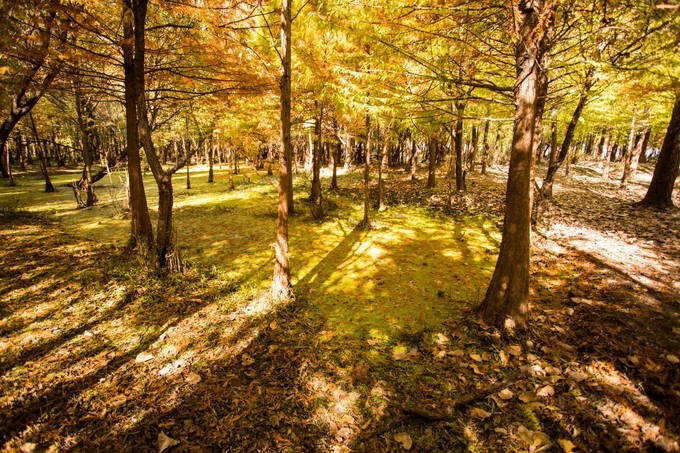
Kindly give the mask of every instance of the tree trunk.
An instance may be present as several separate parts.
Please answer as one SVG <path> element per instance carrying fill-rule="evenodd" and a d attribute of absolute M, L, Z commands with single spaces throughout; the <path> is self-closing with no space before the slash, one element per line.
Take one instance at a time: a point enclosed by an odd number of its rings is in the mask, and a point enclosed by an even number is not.
<path fill-rule="evenodd" d="M 370 225 L 370 220 L 369 216 L 370 210 L 369 184 L 370 170 L 371 137 L 371 126 L 370 117 L 366 115 L 365 123 L 366 127 L 365 157 L 364 170 L 364 216 L 362 222 L 363 225 L 367 227 Z"/>
<path fill-rule="evenodd" d="M 485 123 L 483 135 L 483 150 L 481 166 L 481 174 L 486 176 L 487 162 L 489 156 L 489 152 L 488 133 L 489 132 L 490 120 L 487 119 Z"/>
<path fill-rule="evenodd" d="M 472 128 L 470 148 L 469 159 L 469 166 L 470 172 L 475 173 L 475 163 L 477 158 L 478 140 L 478 130 L 476 125 L 473 125 Z"/>
<path fill-rule="evenodd" d="M 80 131 L 82 147 L 82 154 L 84 163 L 83 168 L 83 172 L 80 183 L 80 189 L 86 190 L 86 199 L 85 206 L 89 207 L 94 205 L 96 201 L 96 197 L 94 193 L 91 171 L 93 162 L 92 143 L 92 126 L 94 121 L 93 114 L 94 108 L 90 100 L 85 98 L 77 86 L 75 89 L 75 100 L 78 126 Z"/>
<path fill-rule="evenodd" d="M 629 137 L 628 144 L 624 158 L 624 166 L 620 186 L 621 189 L 626 189 L 630 175 L 631 167 L 633 159 L 634 149 L 637 144 L 635 140 L 636 134 L 636 119 L 637 114 L 636 107 L 633 107 L 633 113 L 631 123 L 631 127 Z M 636 158 L 636 161 L 639 157 L 639 154 Z"/>
<path fill-rule="evenodd" d="M 208 162 L 209 168 L 208 183 L 213 183 L 214 181 L 214 165 L 215 147 L 213 143 L 209 144 L 208 155 Z"/>
<path fill-rule="evenodd" d="M 172 219 L 173 201 L 173 195 L 172 178 L 171 174 L 166 174 L 158 184 L 158 192 L 159 196 L 158 209 L 158 219 L 156 233 L 156 248 L 157 266 L 161 269 L 165 268 L 168 264 L 168 260 L 174 252 L 173 247 L 173 223 Z"/>
<path fill-rule="evenodd" d="M 680 94 L 676 94 L 676 98 L 671 117 L 662 146 L 654 171 L 651 183 L 644 198 L 640 203 L 641 206 L 663 209 L 667 209 L 673 207 L 673 190 L 678 171 L 680 164 Z"/>
<path fill-rule="evenodd" d="M 528 309 L 529 287 L 531 188 L 531 171 L 536 110 L 538 69 L 537 61 L 538 47 L 535 35 L 539 16 L 540 0 L 533 0 L 532 2 L 520 1 L 521 23 L 521 41 L 517 43 L 516 52 L 517 76 L 515 86 L 515 96 L 516 108 L 506 196 L 506 207 L 501 246 L 499 255 L 493 276 L 479 310 L 484 322 L 507 329 L 520 328 L 525 325 L 525 319 Z"/>
<path fill-rule="evenodd" d="M 283 71 L 280 82 L 281 110 L 281 139 L 282 147 L 279 154 L 278 212 L 277 217 L 277 225 L 275 249 L 275 263 L 273 276 L 272 295 L 275 299 L 288 300 L 291 292 L 288 239 L 288 220 L 289 198 L 288 192 L 290 188 L 289 180 L 292 176 L 289 172 L 291 165 L 290 161 L 292 153 L 291 142 L 291 31 L 291 6 L 292 0 L 282 0 L 281 17 L 281 56 Z"/>
<path fill-rule="evenodd" d="M 427 188 L 435 188 L 435 181 L 436 159 L 436 144 L 435 140 L 431 138 L 428 142 L 428 165 L 428 175 Z"/>
<path fill-rule="evenodd" d="M 463 160 L 463 115 L 466 106 L 464 102 L 456 102 L 456 110 L 457 114 L 455 126 L 455 149 L 456 159 L 455 163 L 456 181 L 456 187 L 457 191 L 463 191 L 465 184 L 463 170 L 464 161 Z"/>
<path fill-rule="evenodd" d="M 46 146 L 43 141 L 40 140 L 36 126 L 31 112 L 29 112 L 29 116 L 32 130 L 33 130 L 40 161 L 42 173 L 45 179 L 45 192 L 51 193 L 57 191 L 53 185 L 49 176 L 48 169 L 47 151 Z"/>
<path fill-rule="evenodd" d="M 317 108 L 318 114 L 315 123 L 315 134 L 316 140 L 313 147 L 312 160 L 312 183 L 310 196 L 310 200 L 318 206 L 321 206 L 321 191 L 320 172 L 322 155 L 321 155 L 323 147 L 322 144 L 322 131 L 323 109 L 323 105 L 319 105 L 317 101 L 315 101 L 315 107 Z"/>
<path fill-rule="evenodd" d="M 603 165 L 602 174 L 602 179 L 608 179 L 609 177 L 610 164 L 612 152 L 611 139 L 611 125 L 606 130 L 606 134 L 604 138 L 602 152 Z"/>
<path fill-rule="evenodd" d="M 131 235 L 129 243 L 130 249 L 140 244 L 147 249 L 151 249 L 153 242 L 153 234 L 143 182 L 139 149 L 138 126 L 136 109 L 137 95 L 135 91 L 135 72 L 133 43 L 134 39 L 134 14 L 132 10 L 131 0 L 123 0 L 123 38 L 121 42 L 124 59 L 124 76 L 126 131 L 127 142 L 129 191 L 131 214 Z"/>
<path fill-rule="evenodd" d="M 648 144 L 651 133 L 651 128 L 647 126 L 639 139 L 632 159 L 631 164 L 629 179 L 633 180 L 635 177 L 641 157 L 644 153 Z"/>
<path fill-rule="evenodd" d="M 390 132 L 386 131 L 382 151 L 379 152 L 378 161 L 378 195 L 377 208 L 379 211 L 382 207 L 383 201 L 382 202 L 383 194 L 383 180 L 382 178 L 383 168 L 388 155 L 389 155 L 389 133 Z"/>

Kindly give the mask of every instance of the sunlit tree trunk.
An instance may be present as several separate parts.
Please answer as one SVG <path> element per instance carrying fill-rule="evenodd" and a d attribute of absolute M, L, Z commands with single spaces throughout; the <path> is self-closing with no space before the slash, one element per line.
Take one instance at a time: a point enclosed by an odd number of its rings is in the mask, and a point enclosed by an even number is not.
<path fill-rule="evenodd" d="M 47 148 L 43 141 L 40 138 L 31 112 L 28 113 L 30 120 L 31 128 L 34 134 L 35 139 L 40 162 L 41 168 L 42 173 L 45 179 L 45 192 L 51 193 L 57 191 L 51 181 L 48 170 L 48 165 Z"/>
<path fill-rule="evenodd" d="M 647 147 L 651 133 L 651 129 L 648 125 L 640 136 L 637 142 L 635 149 L 634 154 L 631 160 L 631 164 L 630 171 L 629 180 L 633 180 L 635 177 L 637 172 L 638 166 L 641 160 L 641 156 L 645 154 L 644 153 Z"/>
<path fill-rule="evenodd" d="M 292 176 L 289 172 L 292 152 L 291 143 L 291 8 L 292 0 L 282 0 L 281 17 L 281 49 L 282 71 L 280 83 L 281 113 L 281 139 L 282 147 L 279 154 L 278 214 L 275 248 L 275 262 L 272 289 L 272 296 L 277 299 L 288 300 L 291 292 L 288 239 L 288 221 L 289 207 L 288 192 L 290 188 L 289 180 Z"/>
<path fill-rule="evenodd" d="M 506 198 L 506 210 L 500 251 L 493 276 L 479 310 L 484 322 L 504 328 L 511 329 L 525 326 L 525 317 L 528 310 L 529 285 L 531 196 L 531 171 L 536 110 L 538 67 L 536 59 L 537 51 L 536 31 L 540 12 L 540 1 L 520 1 L 518 12 L 521 18 L 520 39 L 516 47 L 517 76 L 515 86 L 515 99 L 516 105 Z"/>
<path fill-rule="evenodd" d="M 640 203 L 642 206 L 663 209 L 667 209 L 673 207 L 673 192 L 675 181 L 677 177 L 680 164 L 680 94 L 676 94 L 676 98 L 671 117 L 662 146 L 654 171 L 651 183 L 644 198 Z"/>
<path fill-rule="evenodd" d="M 636 126 L 637 114 L 636 107 L 633 107 L 633 113 L 631 123 L 631 128 L 630 130 L 628 144 L 624 158 L 624 166 L 620 186 L 621 189 L 626 189 L 630 177 L 631 167 L 637 143 L 635 139 L 636 137 Z M 637 158 L 639 158 L 639 153 Z"/>
<path fill-rule="evenodd" d="M 312 183 L 311 187 L 310 200 L 319 206 L 321 205 L 321 191 L 320 172 L 323 146 L 322 139 L 323 105 L 318 105 L 320 104 L 315 100 L 315 106 L 317 109 L 318 115 L 315 122 L 315 136 L 316 140 L 313 147 L 312 158 Z"/>
<path fill-rule="evenodd" d="M 427 188 L 434 188 L 436 183 L 435 181 L 436 159 L 436 143 L 432 137 L 428 142 L 428 175 Z"/>

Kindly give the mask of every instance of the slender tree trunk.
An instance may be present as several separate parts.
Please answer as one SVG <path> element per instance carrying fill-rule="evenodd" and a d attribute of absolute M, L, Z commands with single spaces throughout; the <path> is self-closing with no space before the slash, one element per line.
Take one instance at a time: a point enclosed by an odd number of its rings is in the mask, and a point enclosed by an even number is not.
<path fill-rule="evenodd" d="M 96 197 L 94 193 L 91 171 L 93 161 L 92 142 L 93 144 L 91 127 L 94 120 L 93 116 L 93 107 L 90 101 L 83 96 L 78 87 L 75 87 L 75 100 L 78 125 L 80 131 L 82 147 L 82 154 L 84 163 L 83 168 L 83 172 L 80 183 L 80 189 L 86 190 L 86 199 L 85 206 L 89 207 L 94 205 L 96 201 Z"/>
<path fill-rule="evenodd" d="M 135 91 L 134 58 L 133 44 L 134 40 L 134 14 L 132 10 L 131 0 L 123 0 L 123 36 L 122 45 L 124 60 L 124 75 L 126 128 L 127 143 L 129 192 L 131 213 L 131 235 L 129 243 L 131 249 L 141 243 L 146 249 L 152 248 L 153 240 L 153 234 L 143 182 L 139 149 L 138 126 L 136 109 L 137 95 Z"/>
<path fill-rule="evenodd" d="M 626 189 L 630 177 L 631 167 L 633 159 L 634 149 L 637 144 L 635 140 L 636 134 L 636 126 L 637 114 L 636 107 L 633 107 L 633 113 L 631 123 L 631 128 L 629 136 L 628 144 L 624 158 L 624 166 L 620 186 L 621 189 Z M 636 161 L 639 157 L 639 154 L 636 158 Z"/>
<path fill-rule="evenodd" d="M 488 137 L 490 122 L 491 121 L 487 119 L 485 123 L 483 135 L 483 150 L 481 166 L 481 174 L 486 176 L 487 162 L 489 155 L 489 148 Z"/>
<path fill-rule="evenodd" d="M 410 167 L 410 179 L 413 181 L 417 179 L 417 145 L 416 141 L 413 137 L 411 140 Z"/>
<path fill-rule="evenodd" d="M 673 207 L 673 188 L 677 177 L 680 164 L 680 94 L 676 94 L 676 98 L 671 117 L 662 146 L 654 171 L 651 183 L 644 198 L 640 203 L 641 206 L 663 209 L 667 209 Z"/>
<path fill-rule="evenodd" d="M 472 127 L 470 147 L 469 160 L 469 168 L 472 173 L 476 172 L 475 171 L 475 165 L 477 157 L 478 141 L 478 130 L 476 125 L 473 125 Z"/>
<path fill-rule="evenodd" d="M 428 142 L 428 155 L 429 153 L 428 162 L 428 175 L 427 188 L 435 188 L 435 181 L 436 159 L 436 144 L 434 139 L 430 138 Z"/>
<path fill-rule="evenodd" d="M 463 115 L 466 106 L 464 102 L 456 102 L 456 110 L 457 114 L 455 126 L 455 146 L 456 160 L 455 164 L 456 180 L 456 187 L 457 191 L 463 191 L 465 187 L 463 168 L 464 163 L 463 158 Z"/>
<path fill-rule="evenodd" d="M 379 154 L 378 159 L 378 196 L 377 209 L 380 210 L 383 204 L 383 188 L 384 188 L 382 175 L 383 173 L 383 168 L 389 154 L 389 131 L 386 131 L 382 150 Z"/>
<path fill-rule="evenodd" d="M 508 329 L 524 327 L 528 309 L 529 289 L 531 193 L 531 171 L 536 110 L 538 69 L 537 60 L 538 48 L 535 35 L 540 13 L 540 0 L 520 1 L 521 25 L 521 39 L 516 48 L 517 76 L 515 86 L 516 109 L 506 196 L 506 207 L 501 246 L 499 255 L 493 276 L 479 310 L 484 322 Z"/>
<path fill-rule="evenodd" d="M 315 132 L 316 142 L 314 143 L 312 157 L 312 174 L 313 172 L 311 191 L 309 199 L 320 207 L 321 205 L 321 191 L 320 172 L 322 155 L 321 155 L 323 147 L 322 138 L 323 105 L 318 105 L 320 104 L 315 100 L 315 107 L 317 108 L 318 114 L 315 123 Z"/>
<path fill-rule="evenodd" d="M 609 179 L 610 163 L 612 154 L 611 137 L 611 126 L 608 126 L 606 132 L 603 143 L 602 154 L 603 164 L 602 175 L 602 179 Z"/>
<path fill-rule="evenodd" d="M 11 187 L 16 186 L 16 184 L 12 171 L 10 157 L 10 153 L 8 149 L 2 151 L 4 151 L 4 158 L 6 166 L 6 169 L 9 175 L 9 186 Z M 7 147 L 5 144 L 5 148 Z"/>
<path fill-rule="evenodd" d="M 640 158 L 644 153 L 648 144 L 651 133 L 651 128 L 647 126 L 641 136 L 638 140 L 633 157 L 631 163 L 630 171 L 629 180 L 634 180 L 635 178 L 640 160 Z"/>
<path fill-rule="evenodd" d="M 40 161 L 41 167 L 42 172 L 45 179 L 45 192 L 51 193 L 57 191 L 53 185 L 49 176 L 48 170 L 47 151 L 46 146 L 43 141 L 40 140 L 36 126 L 31 112 L 29 112 L 30 123 L 33 131 L 36 142 L 38 152 Z M 5 146 L 3 143 L 3 148 Z"/>
<path fill-rule="evenodd" d="M 214 165 L 215 147 L 213 143 L 209 144 L 208 153 L 208 162 L 209 168 L 208 183 L 213 183 L 214 181 L 214 168 L 213 170 Z"/>
<path fill-rule="evenodd" d="M 278 212 L 275 251 L 275 263 L 273 276 L 272 293 L 273 297 L 280 300 L 288 300 L 291 293 L 288 236 L 289 197 L 288 192 L 290 188 L 289 180 L 292 176 L 289 172 L 292 152 L 291 135 L 291 30 L 291 7 L 292 0 L 282 0 L 281 17 L 281 56 L 283 71 L 280 82 L 281 104 L 281 140 L 282 146 L 279 156 Z"/>
<path fill-rule="evenodd" d="M 371 126 L 370 117 L 366 114 L 366 138 L 365 147 L 364 180 L 364 216 L 362 222 L 363 225 L 367 227 L 370 225 L 370 220 L 369 216 L 370 210 L 369 184 L 370 172 L 371 139 Z"/>

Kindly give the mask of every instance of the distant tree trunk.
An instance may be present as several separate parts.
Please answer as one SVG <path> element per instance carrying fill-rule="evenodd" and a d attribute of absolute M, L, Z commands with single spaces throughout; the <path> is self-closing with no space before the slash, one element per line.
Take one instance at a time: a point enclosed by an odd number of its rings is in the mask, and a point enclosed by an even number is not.
<path fill-rule="evenodd" d="M 186 189 L 189 190 L 191 189 L 190 172 L 190 161 L 187 161 L 186 166 Z M 179 160 L 179 155 L 178 158 Z"/>
<path fill-rule="evenodd" d="M 292 156 L 291 129 L 291 14 L 292 0 L 282 0 L 281 17 L 281 56 L 283 71 L 280 82 L 281 116 L 281 142 L 282 146 L 279 155 L 278 213 L 277 218 L 277 226 L 275 247 L 275 262 L 272 287 L 272 295 L 275 299 L 288 300 L 291 292 L 288 238 L 289 191 L 290 187 L 289 180 L 292 176 L 289 172 L 291 165 L 290 160 Z"/>
<path fill-rule="evenodd" d="M 645 207 L 651 207 L 661 209 L 667 209 L 674 206 L 672 197 L 675 181 L 677 177 L 680 164 L 680 94 L 676 94 L 676 98 L 671 117 L 662 146 L 654 171 L 651 183 L 644 198 L 639 204 Z"/>
<path fill-rule="evenodd" d="M 631 163 L 629 179 L 632 180 L 635 178 L 638 167 L 640 161 L 640 157 L 644 154 L 644 150 L 645 150 L 648 144 L 651 133 L 651 129 L 648 125 L 638 140 Z"/>
<path fill-rule="evenodd" d="M 487 119 L 485 123 L 483 135 L 483 150 L 481 168 L 481 174 L 486 176 L 487 162 L 489 155 L 489 150 L 488 135 L 490 123 L 490 120 Z"/>
<path fill-rule="evenodd" d="M 228 180 L 228 190 L 235 190 L 234 179 L 233 177 L 234 173 L 232 161 L 234 160 L 235 152 L 235 150 L 231 149 L 229 149 L 227 155 Z"/>
<path fill-rule="evenodd" d="M 266 154 L 267 166 L 267 175 L 272 177 L 273 173 L 273 151 L 271 146 L 267 145 L 265 145 L 267 150 Z"/>
<path fill-rule="evenodd" d="M 86 199 L 85 206 L 89 207 L 94 205 L 96 201 L 96 197 L 94 193 L 93 183 L 91 174 L 93 161 L 92 131 L 94 107 L 89 99 L 82 94 L 79 87 L 75 87 L 75 99 L 78 127 L 80 131 L 82 147 L 82 154 L 84 163 L 83 168 L 83 172 L 80 183 L 82 189 L 86 190 Z"/>
<path fill-rule="evenodd" d="M 332 190 L 338 190 L 337 176 L 337 172 L 338 162 L 340 159 L 342 148 L 342 141 L 339 134 L 337 119 L 334 116 L 333 121 L 333 126 L 335 135 L 338 141 L 337 145 L 333 147 L 334 151 L 332 153 L 333 164 L 332 173 L 332 178 L 330 188 Z"/>
<path fill-rule="evenodd" d="M 139 148 L 138 121 L 137 123 L 134 63 L 134 17 L 131 0 L 122 0 L 123 6 L 123 39 L 121 43 L 124 59 L 124 72 L 125 106 L 128 165 L 128 174 L 131 217 L 131 235 L 128 245 L 133 248 L 140 244 L 149 249 L 153 243 L 153 233 L 144 189 Z"/>
<path fill-rule="evenodd" d="M 27 114 L 29 115 L 31 127 L 33 131 L 37 146 L 41 167 L 42 172 L 45 179 L 45 192 L 51 193 L 57 191 L 53 185 L 49 176 L 48 170 L 47 151 L 46 146 L 42 140 L 41 142 L 31 111 Z M 5 146 L 3 143 L 3 148 Z"/>
<path fill-rule="evenodd" d="M 382 179 L 383 168 L 385 164 L 385 161 L 389 153 L 389 131 L 386 131 L 382 151 L 379 152 L 378 161 L 378 196 L 377 207 L 379 211 L 383 204 L 383 177 Z"/>
<path fill-rule="evenodd" d="M 532 222 L 536 223 L 544 208 L 544 201 L 553 197 L 553 187 L 554 179 L 560 167 L 567 157 L 573 140 L 575 130 L 583 110 L 587 102 L 593 83 L 594 67 L 589 67 L 586 74 L 583 90 L 579 98 L 579 101 L 573 113 L 569 123 L 558 155 L 555 158 L 553 149 L 551 149 L 550 161 L 547 173 L 542 183 L 541 189 L 536 199 L 536 204 L 532 217 Z M 551 148 L 557 148 L 556 141 L 556 122 L 554 119 L 553 124 L 553 134 Z"/>
<path fill-rule="evenodd" d="M 211 143 L 210 145 L 209 143 L 208 154 L 208 162 L 209 168 L 208 183 L 213 183 L 214 181 L 214 163 L 215 147 L 213 143 Z"/>
<path fill-rule="evenodd" d="M 472 128 L 470 148 L 469 159 L 469 168 L 471 172 L 475 173 L 475 165 L 477 157 L 478 141 L 478 130 L 476 125 L 473 125 Z"/>
<path fill-rule="evenodd" d="M 456 103 L 456 111 L 457 113 L 455 127 L 455 150 L 456 160 L 455 164 L 456 180 L 456 187 L 457 191 L 463 191 L 465 185 L 463 169 L 464 162 L 463 159 L 463 115 L 466 106 L 464 102 L 460 101 Z"/>
<path fill-rule="evenodd" d="M 610 163 L 612 154 L 611 137 L 611 125 L 606 130 L 606 134 L 604 138 L 603 146 L 602 151 L 603 167 L 602 172 L 602 179 L 609 179 Z"/>
<path fill-rule="evenodd" d="M 637 114 L 636 107 L 633 107 L 633 113 L 631 123 L 631 131 L 630 129 L 628 144 L 624 158 L 624 166 L 620 186 L 621 189 L 626 189 L 630 175 L 631 167 L 636 145 L 637 144 L 635 140 L 636 134 L 636 120 Z M 635 159 L 639 158 L 639 154 Z"/>
<path fill-rule="evenodd" d="M 362 223 L 366 227 L 370 226 L 370 220 L 369 216 L 370 208 L 369 185 L 370 169 L 371 141 L 371 126 L 370 117 L 366 114 L 366 137 L 365 148 L 364 179 L 364 215 Z"/>
<path fill-rule="evenodd" d="M 493 276 L 479 310 L 484 322 L 507 329 L 524 327 L 528 309 L 529 287 L 531 192 L 531 171 L 536 110 L 538 69 L 537 61 L 538 53 L 537 39 L 535 35 L 540 13 L 540 0 L 520 1 L 521 25 L 520 32 L 522 40 L 517 43 L 516 52 L 517 76 L 515 86 L 515 119 L 506 196 L 506 206 L 502 240 L 499 255 Z"/>
<path fill-rule="evenodd" d="M 16 186 L 16 184 L 12 171 L 10 158 L 10 154 L 9 150 L 4 150 L 4 157 L 6 168 L 9 175 L 9 180 L 10 178 L 9 185 L 11 187 Z M 3 155 L 1 152 L 0 156 Z"/>
<path fill-rule="evenodd" d="M 322 140 L 323 105 L 319 105 L 319 103 L 315 100 L 315 107 L 317 108 L 318 114 L 315 123 L 315 132 L 316 142 L 314 143 L 312 157 L 312 183 L 310 196 L 310 200 L 314 202 L 317 206 L 321 206 L 321 191 L 320 172 L 322 155 L 321 155 L 323 147 Z"/>
<path fill-rule="evenodd" d="M 428 165 L 428 175 L 427 188 L 435 188 L 435 181 L 436 159 L 436 144 L 435 139 L 431 138 L 428 142 Z"/>
<path fill-rule="evenodd" d="M 410 179 L 413 181 L 417 179 L 416 172 L 417 174 L 417 145 L 416 140 L 412 137 L 411 142 L 410 165 Z"/>
<path fill-rule="evenodd" d="M 549 163 L 549 167 L 554 166 L 557 155 L 557 120 L 558 119 L 554 118 L 551 125 L 551 140 L 550 144 Z"/>

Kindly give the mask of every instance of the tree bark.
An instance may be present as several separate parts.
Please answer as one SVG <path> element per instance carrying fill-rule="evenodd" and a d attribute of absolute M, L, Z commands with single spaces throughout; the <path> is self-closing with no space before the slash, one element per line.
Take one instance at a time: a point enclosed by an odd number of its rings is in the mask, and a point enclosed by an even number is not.
<path fill-rule="evenodd" d="M 436 167 L 436 143 L 434 139 L 430 138 L 428 142 L 428 175 L 427 188 L 434 188 L 436 183 L 435 179 L 436 177 L 435 173 Z"/>
<path fill-rule="evenodd" d="M 135 90 L 134 37 L 134 15 L 131 0 L 123 0 L 123 35 L 122 46 L 124 61 L 125 113 L 126 119 L 126 130 L 128 162 L 128 174 L 131 215 L 131 235 L 128 247 L 133 248 L 139 244 L 149 250 L 153 245 L 153 234 L 142 177 L 137 116 L 136 108 L 137 98 Z"/>
<path fill-rule="evenodd" d="M 320 181 L 321 155 L 323 147 L 322 140 L 323 105 L 319 105 L 318 101 L 314 101 L 317 108 L 318 115 L 315 122 L 315 136 L 316 140 L 313 147 L 312 158 L 312 183 L 311 187 L 310 200 L 319 207 L 321 206 L 321 183 Z"/>
<path fill-rule="evenodd" d="M 370 225 L 370 217 L 369 219 L 370 207 L 369 187 L 370 167 L 371 143 L 371 126 L 370 117 L 366 115 L 365 123 L 366 125 L 366 138 L 364 155 L 365 153 L 364 174 L 364 216 L 362 222 L 363 225 L 367 227 Z"/>
<path fill-rule="evenodd" d="M 289 172 L 291 165 L 290 161 L 292 153 L 291 144 L 291 7 L 292 0 L 282 0 L 281 17 L 281 48 L 282 74 L 280 82 L 281 112 L 281 139 L 282 147 L 279 154 L 279 171 L 277 227 L 275 249 L 275 263 L 273 276 L 272 295 L 275 299 L 288 300 L 291 292 L 288 238 L 289 191 L 291 174 Z"/>
<path fill-rule="evenodd" d="M 636 126 L 637 114 L 636 107 L 634 107 L 633 112 L 631 123 L 631 127 L 629 137 L 628 144 L 624 158 L 624 166 L 620 186 L 621 189 L 626 189 L 627 187 L 630 176 L 631 167 L 633 159 L 635 150 L 637 144 L 635 140 L 636 134 Z M 636 159 L 636 161 L 639 157 L 639 153 Z"/>
<path fill-rule="evenodd" d="M 455 151 L 456 159 L 455 163 L 456 181 L 456 187 L 457 191 L 462 191 L 465 189 L 465 185 L 463 169 L 464 162 L 463 161 L 463 115 L 466 106 L 464 102 L 460 101 L 456 103 L 456 114 L 457 112 L 455 127 Z"/>
<path fill-rule="evenodd" d="M 676 98 L 671 117 L 662 146 L 653 174 L 652 180 L 645 196 L 640 203 L 641 206 L 662 209 L 666 209 L 674 207 L 673 200 L 673 190 L 678 171 L 680 164 L 680 94 L 676 94 Z"/>
<path fill-rule="evenodd" d="M 486 176 L 487 163 L 489 152 L 488 134 L 489 132 L 490 120 L 487 119 L 485 123 L 483 135 L 483 149 L 481 167 L 481 174 Z"/>
<path fill-rule="evenodd" d="M 525 318 L 528 310 L 529 288 L 531 192 L 531 171 L 537 99 L 537 90 L 538 68 L 537 59 L 538 49 L 536 35 L 540 12 L 540 0 L 519 2 L 519 13 L 521 18 L 520 39 L 516 46 L 517 75 L 514 92 L 516 104 L 512 145 L 506 195 L 506 208 L 500 252 L 493 276 L 479 310 L 483 321 L 506 329 L 522 328 L 526 324 Z"/>

